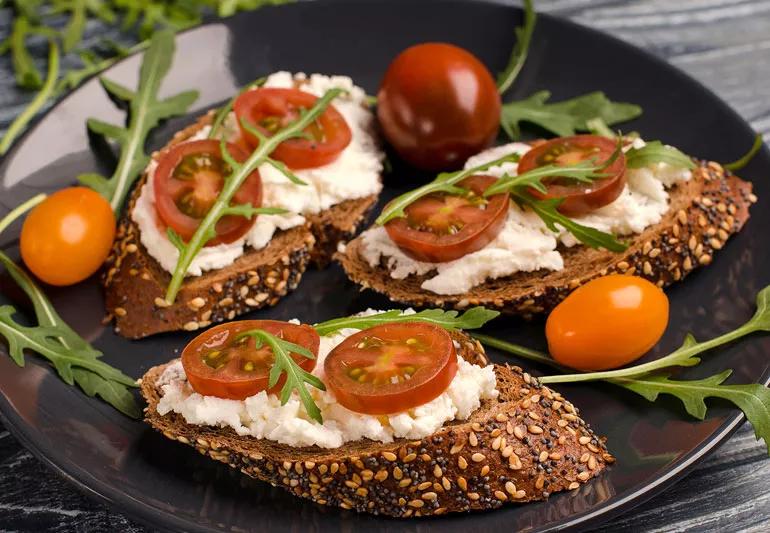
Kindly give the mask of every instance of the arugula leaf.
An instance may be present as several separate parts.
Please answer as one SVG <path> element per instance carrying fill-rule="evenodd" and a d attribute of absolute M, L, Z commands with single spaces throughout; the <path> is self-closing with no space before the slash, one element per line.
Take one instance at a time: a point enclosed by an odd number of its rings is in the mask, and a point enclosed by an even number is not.
<path fill-rule="evenodd" d="M 763 138 L 761 134 L 756 134 L 753 144 L 749 151 L 743 156 L 737 160 L 723 165 L 724 168 L 732 172 L 735 172 L 744 168 L 755 156 L 759 152 L 763 145 Z"/>
<path fill-rule="evenodd" d="M 344 92 L 339 89 L 331 89 L 319 98 L 309 110 L 268 138 L 261 136 L 259 145 L 244 163 L 239 163 L 230 156 L 224 141 L 221 142 L 222 156 L 232 169 L 232 173 L 225 178 L 222 190 L 193 235 L 180 251 L 180 255 L 166 293 L 166 301 L 173 303 L 190 265 L 197 254 L 214 234 L 216 223 L 233 208 L 230 204 L 233 196 L 253 170 L 266 161 L 278 145 L 285 140 L 302 136 L 305 128 L 320 116 L 333 99 Z"/>
<path fill-rule="evenodd" d="M 42 77 L 40 72 L 36 66 L 26 46 L 26 40 L 30 33 L 30 23 L 27 16 L 21 15 L 16 17 L 13 23 L 11 33 L 9 40 L 9 46 L 12 57 L 12 64 L 14 71 L 17 84 L 24 89 L 39 89 L 42 85 Z"/>
<path fill-rule="evenodd" d="M 100 360 L 102 354 L 67 325 L 44 294 L 31 278 L 4 253 L 0 251 L 0 262 L 31 300 L 39 326 L 23 326 L 13 319 L 16 310 L 10 305 L 0 306 L 0 336 L 8 342 L 8 353 L 18 366 L 25 366 L 25 351 L 33 351 L 49 360 L 62 378 L 69 385 L 76 384 L 90 396 L 99 396 L 114 407 L 128 416 L 136 418 L 141 417 L 141 412 L 130 389 L 137 386 L 135 380 Z M 27 210 L 41 202 L 46 196 L 38 195 L 9 213 L 0 223 L 0 232 Z"/>
<path fill-rule="evenodd" d="M 672 146 L 665 145 L 659 141 L 648 141 L 643 148 L 632 147 L 625 154 L 627 167 L 633 169 L 642 168 L 657 163 L 666 163 L 673 166 L 682 168 L 691 169 L 695 169 L 695 164 L 691 158 Z"/>
<path fill-rule="evenodd" d="M 512 153 L 500 158 L 478 166 L 450 173 L 440 173 L 434 181 L 397 197 L 388 203 L 376 220 L 376 224 L 383 225 L 392 219 L 406 216 L 404 211 L 406 207 L 420 198 L 434 193 L 441 192 L 464 194 L 465 190 L 454 185 L 469 177 L 493 167 L 501 165 L 507 162 L 518 162 L 520 156 L 516 153 Z"/>
<path fill-rule="evenodd" d="M 320 410 L 304 384 L 308 384 L 320 390 L 326 390 L 325 386 L 321 380 L 298 365 L 291 356 L 292 353 L 300 355 L 309 359 L 315 359 L 314 354 L 304 347 L 284 340 L 260 329 L 254 329 L 239 334 L 236 339 L 251 337 L 255 338 L 258 348 L 265 343 L 270 347 L 275 357 L 275 361 L 270 371 L 268 386 L 273 387 L 277 384 L 282 374 L 286 375 L 286 381 L 281 390 L 280 398 L 282 406 L 287 403 L 293 391 L 297 392 L 306 411 L 311 418 L 323 425 L 323 420 Z"/>
<path fill-rule="evenodd" d="M 129 107 L 128 124 L 119 137 L 114 129 L 114 135 L 121 147 L 120 157 L 114 174 L 110 179 L 92 174 L 80 175 L 79 181 L 97 191 L 108 199 L 114 211 L 118 213 L 130 188 L 147 163 L 148 158 L 144 152 L 144 145 L 148 134 L 161 120 L 184 113 L 198 97 L 198 91 L 187 91 L 162 100 L 157 97 L 163 79 L 169 70 L 174 52 L 174 34 L 169 30 L 156 32 L 142 62 L 137 92 L 133 93 L 108 80 L 103 80 L 103 85 L 113 97 L 120 99 L 127 98 Z"/>
<path fill-rule="evenodd" d="M 223 106 L 218 109 L 212 122 L 211 128 L 209 132 L 208 139 L 216 139 L 219 131 L 228 115 L 232 111 L 235 100 L 240 96 L 247 91 L 257 87 L 261 87 L 266 82 L 267 78 L 265 77 L 260 77 L 245 86 Z"/>
<path fill-rule="evenodd" d="M 504 71 L 499 74 L 497 80 L 498 92 L 502 95 L 508 90 L 515 80 L 526 62 L 530 45 L 536 22 L 537 17 L 532 0 L 524 0 L 523 4 L 524 10 L 524 18 L 523 25 L 515 29 L 516 42 L 513 49 L 508 63 Z"/>
<path fill-rule="evenodd" d="M 64 30 L 62 37 L 62 46 L 65 54 L 73 50 L 82 40 L 85 28 L 86 20 L 86 4 L 85 0 L 70 0 L 68 9 L 72 12 L 70 19 Z"/>
<path fill-rule="evenodd" d="M 540 91 L 526 99 L 503 104 L 501 115 L 501 126 L 514 141 L 521 137 L 520 122 L 527 122 L 535 124 L 559 136 L 569 136 L 589 129 L 587 123 L 590 119 L 601 118 L 608 126 L 634 119 L 642 113 L 642 109 L 637 105 L 610 101 L 603 92 L 594 92 L 556 103 L 546 103 L 550 97 L 550 91 Z"/>
<path fill-rule="evenodd" d="M 15 139 L 24 129 L 26 125 L 53 95 L 59 71 L 59 61 L 60 57 L 58 45 L 54 40 L 49 40 L 49 53 L 47 77 L 43 86 L 30 103 L 13 121 L 10 125 L 0 141 L 0 155 L 4 155 L 9 149 Z"/>
<path fill-rule="evenodd" d="M 399 322 L 427 322 L 441 327 L 449 331 L 478 329 L 501 313 L 478 306 L 468 309 L 458 316 L 458 310 L 445 311 L 440 309 L 428 309 L 416 313 L 408 314 L 398 310 L 393 310 L 366 316 L 356 315 L 324 321 L 313 326 L 320 336 L 330 335 L 346 328 L 365 329 L 384 324 Z"/>
<path fill-rule="evenodd" d="M 724 381 L 731 375 L 732 370 L 726 370 L 718 374 L 699 380 L 670 380 L 670 373 L 655 373 L 645 374 L 632 378 L 613 379 L 609 381 L 637 393 L 653 403 L 660 394 L 669 394 L 681 400 L 688 414 L 700 420 L 704 419 L 707 413 L 706 398 L 713 397 L 724 399 L 732 403 L 742 411 L 753 427 L 757 440 L 764 440 L 770 454 L 770 389 L 760 384 L 725 385 Z"/>
<path fill-rule="evenodd" d="M 541 218 L 551 232 L 558 233 L 560 226 L 571 233 L 578 241 L 590 247 L 598 249 L 603 248 L 613 252 L 623 252 L 628 248 L 628 244 L 620 241 L 613 235 L 579 223 L 567 217 L 558 211 L 558 206 L 562 203 L 563 199 L 546 199 L 542 200 L 536 199 L 528 192 L 514 190 L 512 194 L 517 202 L 530 209 Z"/>

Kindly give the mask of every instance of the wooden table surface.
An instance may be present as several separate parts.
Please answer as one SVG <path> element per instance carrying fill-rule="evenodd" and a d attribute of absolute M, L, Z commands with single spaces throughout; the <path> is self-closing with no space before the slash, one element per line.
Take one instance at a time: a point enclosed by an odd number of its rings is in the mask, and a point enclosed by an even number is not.
<path fill-rule="evenodd" d="M 770 137 L 770 0 L 540 0 L 535 2 L 539 11 L 555 14 L 612 34 L 663 57 L 707 85 L 737 110 L 768 141 Z M 669 532 L 770 531 L 770 462 L 763 444 L 756 442 L 750 427 L 745 425 L 732 439 L 677 485 L 599 530 L 618 532 Z M 107 531 L 142 532 L 146 529 L 112 510 L 87 498 L 37 460 L 0 426 L 0 531 Z M 0 58 L 0 128 L 5 128 L 30 96 L 15 91 L 8 57 Z M 6 9 L 0 12 L 0 41 L 6 37 L 11 17 Z M 87 29 L 94 44 L 104 32 L 94 24 Z M 41 46 L 36 53 L 44 58 L 45 48 Z"/>

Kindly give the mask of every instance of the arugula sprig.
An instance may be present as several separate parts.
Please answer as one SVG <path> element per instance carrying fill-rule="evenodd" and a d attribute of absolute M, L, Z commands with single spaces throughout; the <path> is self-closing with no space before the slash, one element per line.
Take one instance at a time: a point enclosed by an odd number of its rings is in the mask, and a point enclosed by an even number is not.
<path fill-rule="evenodd" d="M 82 174 L 78 178 L 81 183 L 92 188 L 104 196 L 110 203 L 115 213 L 119 212 L 132 185 L 146 165 L 149 159 L 143 150 L 148 134 L 161 120 L 177 115 L 184 114 L 198 97 L 198 91 L 186 91 L 162 100 L 158 100 L 158 93 L 163 80 L 170 69 L 175 48 L 173 31 L 165 30 L 156 33 L 152 39 L 142 62 L 137 90 L 133 91 L 105 78 L 100 80 L 104 88 L 112 98 L 129 105 L 127 127 L 116 126 L 96 119 L 89 119 L 88 126 L 91 132 L 117 142 L 121 148 L 119 160 L 113 176 L 109 179 L 96 173 Z"/>
<path fill-rule="evenodd" d="M 478 306 L 469 309 L 460 314 L 455 310 L 446 311 L 439 309 L 429 309 L 414 313 L 405 313 L 399 310 L 394 310 L 368 315 L 355 315 L 334 319 L 319 323 L 313 326 L 319 335 L 323 336 L 330 335 L 346 328 L 365 329 L 384 324 L 402 322 L 427 322 L 441 327 L 449 331 L 478 329 L 501 313 Z"/>
<path fill-rule="evenodd" d="M 136 380 L 100 360 L 102 354 L 68 326 L 58 314 L 51 303 L 33 280 L 4 253 L 0 250 L 0 262 L 32 302 L 38 326 L 24 326 L 13 319 L 16 309 L 9 305 L 0 306 L 0 335 L 8 344 L 8 353 L 16 364 L 23 367 L 25 363 L 25 352 L 32 351 L 49 360 L 63 380 L 70 385 L 76 384 L 91 397 L 98 396 L 126 415 L 137 419 L 142 414 L 130 389 L 137 386 Z M 0 222 L 0 232 L 25 212 L 44 199 L 46 195 L 38 195 L 12 211 Z"/>
<path fill-rule="evenodd" d="M 502 95 L 510 88 L 519 74 L 525 64 L 537 19 L 532 0 L 524 0 L 523 4 L 524 10 L 524 19 L 523 24 L 514 30 L 516 41 L 511 53 L 507 67 L 498 75 L 497 82 L 498 92 Z"/>
<path fill-rule="evenodd" d="M 223 187 L 217 199 L 201 222 L 196 231 L 187 243 L 181 245 L 179 258 L 166 292 L 166 301 L 173 303 L 180 288 L 189 267 L 195 257 L 207 242 L 214 237 L 216 224 L 223 216 L 230 215 L 250 216 L 266 212 L 261 208 L 255 208 L 251 206 L 230 206 L 231 199 L 247 177 L 260 165 L 268 160 L 270 155 L 279 144 L 289 139 L 303 136 L 305 128 L 320 116 L 332 100 L 344 92 L 339 89 L 331 89 L 315 102 L 313 106 L 289 124 L 268 138 L 263 135 L 258 135 L 259 145 L 244 163 L 239 163 L 229 154 L 225 141 L 221 140 L 221 154 L 232 170 L 231 174 L 225 177 Z"/>
<path fill-rule="evenodd" d="M 282 374 L 286 376 L 286 380 L 281 390 L 280 399 L 282 405 L 286 405 L 293 391 L 297 392 L 306 411 L 311 418 L 323 425 L 323 420 L 320 410 L 307 389 L 306 383 L 320 390 L 326 390 L 325 386 L 319 378 L 301 368 L 292 357 L 291 354 L 297 354 L 309 359 L 315 359 L 315 355 L 305 347 L 289 342 L 261 329 L 252 329 L 237 335 L 236 340 L 249 337 L 254 338 L 258 349 L 265 344 L 269 346 L 275 356 L 275 361 L 269 373 L 268 387 L 272 388 L 277 384 Z"/>
<path fill-rule="evenodd" d="M 752 146 L 748 152 L 736 161 L 724 164 L 724 168 L 732 172 L 735 172 L 742 169 L 751 162 L 751 161 L 761 149 L 763 145 L 763 138 L 761 134 L 757 134 L 755 138 Z"/>
<path fill-rule="evenodd" d="M 214 139 L 219 138 L 220 131 L 227 117 L 232 110 L 235 101 L 243 94 L 248 91 L 261 86 L 266 82 L 267 78 L 265 77 L 260 77 L 244 87 L 231 98 L 225 105 L 218 109 L 214 117 L 208 136 L 209 139 Z"/>
<path fill-rule="evenodd" d="M 627 167 L 633 169 L 642 168 L 657 163 L 666 163 L 672 166 L 693 170 L 696 165 L 691 158 L 673 146 L 665 145 L 659 141 L 650 141 L 640 148 L 631 147 L 625 154 Z"/>
<path fill-rule="evenodd" d="M 729 385 L 723 384 L 733 371 L 727 370 L 709 377 L 695 380 L 671 379 L 671 367 L 692 367 L 699 364 L 701 354 L 756 332 L 770 332 L 770 285 L 759 292 L 756 299 L 756 312 L 746 323 L 731 331 L 706 341 L 699 342 L 691 335 L 687 335 L 682 345 L 670 354 L 654 361 L 615 370 L 598 372 L 552 375 L 539 378 L 540 382 L 546 384 L 604 381 L 630 390 L 653 402 L 662 394 L 671 395 L 681 400 L 687 412 L 698 419 L 703 419 L 707 413 L 706 398 L 717 397 L 729 401 L 742 410 L 754 428 L 757 439 L 764 439 L 770 454 L 770 389 L 761 384 L 743 384 Z M 570 372 L 555 362 L 548 354 L 473 332 L 474 337 L 484 344 L 533 361 L 546 364 L 562 371 Z"/>

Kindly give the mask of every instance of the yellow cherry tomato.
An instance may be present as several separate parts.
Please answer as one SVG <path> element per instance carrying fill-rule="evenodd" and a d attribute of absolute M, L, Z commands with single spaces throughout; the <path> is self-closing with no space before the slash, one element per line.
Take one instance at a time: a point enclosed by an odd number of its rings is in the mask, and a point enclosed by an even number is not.
<path fill-rule="evenodd" d="M 593 280 L 577 289 L 555 308 L 547 319 L 546 334 L 550 353 L 556 361 L 565 366 L 584 371 L 597 371 L 621 367 L 641 357 L 657 343 L 663 334 L 668 322 L 669 305 L 667 296 L 660 288 L 643 278 L 623 275 L 610 275 Z"/>
<path fill-rule="evenodd" d="M 107 258 L 115 236 L 116 219 L 108 201 L 93 190 L 83 187 L 74 187 L 55 192 L 30 212 L 22 227 L 20 245 L 22 259 L 30 270 L 43 281 L 51 285 L 62 286 L 74 284 L 85 279 L 97 271 Z"/>

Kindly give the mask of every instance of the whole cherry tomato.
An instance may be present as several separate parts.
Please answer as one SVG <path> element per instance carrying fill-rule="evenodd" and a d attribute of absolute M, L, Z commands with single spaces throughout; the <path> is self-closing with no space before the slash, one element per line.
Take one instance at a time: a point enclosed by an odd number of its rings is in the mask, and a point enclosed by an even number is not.
<path fill-rule="evenodd" d="M 546 325 L 546 335 L 550 352 L 554 359 L 563 365 L 583 371 L 597 371 L 621 367 L 641 357 L 659 341 L 668 323 L 669 309 L 668 298 L 662 290 L 652 283 L 640 277 L 621 275 L 609 275 L 591 281 L 575 290 L 550 313 Z"/>
<path fill-rule="evenodd" d="M 74 187 L 55 192 L 30 212 L 22 227 L 20 245 L 22 258 L 29 269 L 39 278 L 46 283 L 59 286 L 72 285 L 85 279 L 97 271 L 107 258 L 115 235 L 115 216 L 108 201 L 91 189 L 83 187 Z"/>
<path fill-rule="evenodd" d="M 454 45 L 442 43 L 425 43 L 408 48 L 396 57 L 387 70 L 379 90 L 377 115 L 386 138 L 404 160 L 421 169 L 434 171 L 459 168 L 467 158 L 479 152 L 495 139 L 500 125 L 501 100 L 495 82 L 487 68 L 471 53 Z"/>

